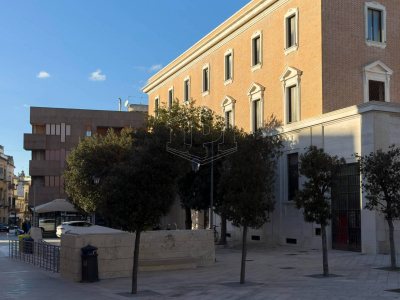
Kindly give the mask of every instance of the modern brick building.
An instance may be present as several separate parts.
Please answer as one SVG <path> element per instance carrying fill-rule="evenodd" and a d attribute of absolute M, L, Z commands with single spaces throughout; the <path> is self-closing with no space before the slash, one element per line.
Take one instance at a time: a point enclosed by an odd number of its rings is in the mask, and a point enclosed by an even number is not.
<path fill-rule="evenodd" d="M 62 177 L 63 172 L 66 167 L 66 158 L 72 149 L 78 145 L 79 138 L 83 138 L 97 134 L 105 135 L 108 128 L 113 128 L 117 133 L 126 128 L 130 128 L 136 129 L 143 126 L 144 118 L 143 112 L 135 111 L 126 112 L 116 111 L 88 110 L 35 107 L 30 107 L 30 122 L 32 126 L 32 133 L 24 134 L 24 149 L 32 152 L 32 158 L 29 165 L 29 172 L 32 182 L 29 192 L 29 202 L 30 206 L 34 206 L 34 201 L 37 206 L 51 201 L 57 199 L 66 199 L 67 196 L 64 190 L 64 183 Z"/>
<path fill-rule="evenodd" d="M 367 154 L 378 149 L 400 141 L 398 130 L 400 123 L 400 22 L 400 4 L 398 0 L 380 0 L 376 2 L 357 0 L 253 0 L 235 14 L 152 77 L 142 90 L 149 95 L 149 112 L 153 114 L 157 106 L 168 105 L 176 98 L 181 103 L 196 100 L 197 105 L 204 105 L 226 117 L 227 122 L 249 131 L 259 129 L 272 113 L 282 122 L 281 133 L 287 140 L 285 151 L 279 163 L 276 193 L 277 204 L 270 223 L 265 225 L 263 229 L 250 231 L 249 239 L 281 243 L 292 243 L 315 247 L 320 245 L 320 229 L 318 225 L 304 223 L 301 212 L 297 211 L 293 202 L 294 191 L 301 185 L 303 179 L 297 176 L 298 158 L 307 146 L 314 145 L 324 148 L 326 152 L 345 157 L 348 164 L 342 173 L 341 187 L 334 192 L 332 205 L 338 216 L 329 228 L 329 244 L 334 248 L 376 253 L 387 252 L 389 248 L 387 223 L 379 214 L 363 209 L 367 200 L 360 189 L 360 178 L 356 173 L 354 153 Z M 239 238 L 240 233 L 231 226 L 230 230 L 233 238 Z"/>

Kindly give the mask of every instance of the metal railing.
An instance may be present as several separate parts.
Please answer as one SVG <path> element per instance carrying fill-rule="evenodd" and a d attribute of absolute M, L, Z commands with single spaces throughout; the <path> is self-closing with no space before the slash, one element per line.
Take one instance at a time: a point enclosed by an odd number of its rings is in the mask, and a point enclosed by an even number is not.
<path fill-rule="evenodd" d="M 60 269 L 60 246 L 56 246 L 45 242 L 21 241 L 9 240 L 9 257 L 17 259 L 26 262 L 47 270 L 59 273 Z"/>

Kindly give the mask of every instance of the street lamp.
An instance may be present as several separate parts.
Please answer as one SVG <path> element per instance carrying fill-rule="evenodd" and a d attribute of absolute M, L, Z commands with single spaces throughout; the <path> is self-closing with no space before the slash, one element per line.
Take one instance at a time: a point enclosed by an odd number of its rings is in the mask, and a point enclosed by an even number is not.
<path fill-rule="evenodd" d="M 96 173 L 93 177 L 93 180 L 96 185 L 99 184 L 100 180 L 100 176 L 97 174 Z"/>
<path fill-rule="evenodd" d="M 97 185 L 99 184 L 100 180 L 100 176 L 97 174 L 96 173 L 93 177 L 94 184 Z M 97 213 L 93 212 L 92 215 L 92 222 L 94 226 L 95 224 L 96 218 L 95 214 Z"/>
<path fill-rule="evenodd" d="M 214 157 L 214 146 L 212 141 L 211 146 L 211 182 L 210 201 L 210 229 L 213 229 L 214 225 L 213 218 L 213 189 L 214 181 L 214 165 L 213 161 Z M 199 170 L 200 164 L 198 159 L 194 158 L 193 160 L 192 158 L 192 169 L 195 173 L 196 172 Z"/>
<path fill-rule="evenodd" d="M 36 227 L 36 188 L 37 186 L 42 187 L 45 185 L 43 183 L 33 182 L 34 188 L 34 208 L 33 223 L 33 227 Z"/>

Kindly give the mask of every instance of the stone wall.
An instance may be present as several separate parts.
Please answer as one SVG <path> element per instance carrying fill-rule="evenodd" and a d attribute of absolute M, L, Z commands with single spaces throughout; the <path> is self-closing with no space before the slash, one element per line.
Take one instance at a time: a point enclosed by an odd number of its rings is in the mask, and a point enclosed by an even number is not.
<path fill-rule="evenodd" d="M 112 232 L 101 233 L 85 232 L 85 228 L 80 228 L 61 236 L 61 252 L 60 273 L 62 277 L 75 281 L 81 281 L 81 248 L 89 244 L 98 248 L 98 261 L 99 279 L 123 277 L 127 277 L 132 275 L 133 258 L 135 235 L 116 230 Z M 215 253 L 213 237 L 213 232 L 209 230 L 169 230 L 167 231 L 150 231 L 141 233 L 141 241 L 139 257 L 139 261 L 152 261 L 173 259 L 180 258 L 191 258 L 197 261 L 197 266 L 209 266 L 214 264 L 215 260 Z"/>

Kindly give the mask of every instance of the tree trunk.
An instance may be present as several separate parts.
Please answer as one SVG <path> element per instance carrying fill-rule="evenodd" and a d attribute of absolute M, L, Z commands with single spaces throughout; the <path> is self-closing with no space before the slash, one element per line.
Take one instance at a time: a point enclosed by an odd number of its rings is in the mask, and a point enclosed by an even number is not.
<path fill-rule="evenodd" d="M 137 286 L 138 266 L 139 254 L 140 236 L 141 232 L 140 230 L 136 230 L 136 235 L 134 251 L 133 271 L 132 276 L 132 289 L 131 294 L 137 294 Z"/>
<path fill-rule="evenodd" d="M 209 228 L 209 209 L 207 208 L 208 209 L 204 209 L 203 221 L 204 223 L 204 229 L 208 229 L 207 228 L 211 229 L 213 228 Z"/>
<path fill-rule="evenodd" d="M 328 277 L 329 276 L 328 257 L 327 243 L 326 232 L 326 226 L 322 226 L 321 224 L 322 241 L 323 259 L 323 275 L 324 277 Z"/>
<path fill-rule="evenodd" d="M 226 239 L 227 227 L 227 221 L 225 216 L 221 215 L 221 234 L 220 245 L 226 245 L 227 243 Z"/>
<path fill-rule="evenodd" d="M 191 230 L 192 228 L 191 210 L 191 208 L 187 207 L 185 207 L 185 208 L 185 229 L 187 230 Z"/>
<path fill-rule="evenodd" d="M 391 268 L 395 269 L 397 267 L 396 264 L 396 256 L 394 238 L 394 228 L 392 218 L 388 217 L 387 220 L 389 227 L 389 236 L 390 246 L 391 264 Z"/>
<path fill-rule="evenodd" d="M 245 268 L 247 252 L 247 225 L 246 223 L 243 227 L 243 233 L 242 248 L 242 252 L 241 269 L 240 280 L 240 284 L 245 284 Z"/>

